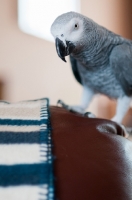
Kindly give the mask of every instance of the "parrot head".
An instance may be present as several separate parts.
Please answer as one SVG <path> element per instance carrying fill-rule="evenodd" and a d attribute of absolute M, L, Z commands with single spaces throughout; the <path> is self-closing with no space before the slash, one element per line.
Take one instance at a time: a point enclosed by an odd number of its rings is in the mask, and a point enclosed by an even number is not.
<path fill-rule="evenodd" d="M 51 27 L 51 33 L 53 36 L 55 40 L 56 50 L 59 57 L 65 62 L 66 62 L 65 57 L 69 55 L 75 51 L 75 49 L 79 48 L 80 44 L 81 46 L 81 40 L 84 28 L 82 27 L 84 26 L 83 21 L 83 16 L 78 13 L 73 12 L 69 12 L 64 14 L 63 14 L 56 18 Z"/>

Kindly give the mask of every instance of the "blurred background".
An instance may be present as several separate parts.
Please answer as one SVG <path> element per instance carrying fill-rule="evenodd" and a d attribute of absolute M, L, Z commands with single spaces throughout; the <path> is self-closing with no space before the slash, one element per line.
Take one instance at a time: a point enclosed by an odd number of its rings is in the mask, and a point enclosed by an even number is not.
<path fill-rule="evenodd" d="M 44 97 L 48 97 L 50 100 L 50 104 L 55 105 L 59 98 L 68 104 L 79 104 L 82 90 L 81 86 L 77 83 L 72 74 L 68 57 L 66 59 L 67 63 L 62 62 L 57 55 L 53 39 L 48 35 L 47 30 L 51 26 L 50 21 L 43 21 L 43 25 L 38 28 L 45 30 L 45 36 L 36 32 L 36 34 L 30 34 L 31 30 L 35 28 L 33 23 L 31 28 L 26 23 L 26 18 L 29 20 L 33 19 L 31 15 L 29 19 L 27 15 L 28 10 L 24 10 L 27 4 L 22 4 L 22 2 L 28 2 L 28 9 L 30 10 L 30 4 L 31 0 L 19 0 L 19 6 L 17 0 L 0 0 L 0 99 L 13 102 L 24 100 L 35 99 Z M 131 13 L 132 4 L 131 0 L 90 0 L 66 0 L 68 6 L 70 1 L 74 9 L 94 20 L 101 25 L 127 38 L 132 39 L 132 11 Z M 101 96 L 96 96 L 90 106 L 89 110 L 93 112 L 96 116 L 109 119 L 114 115 L 116 102 L 108 99 L 107 97 Z M 44 9 L 45 18 L 52 15 L 53 18 L 57 13 L 58 8 L 59 10 L 59 14 L 63 13 L 63 8 L 70 12 L 71 7 L 65 7 L 64 1 L 54 0 L 54 3 L 47 4 L 48 0 L 42 0 L 45 2 Z M 131 125 L 132 117 L 131 109 L 125 119 L 123 124 Z M 33 14 L 37 15 L 38 9 L 35 10 Z M 39 0 L 35 1 L 39 3 Z"/>

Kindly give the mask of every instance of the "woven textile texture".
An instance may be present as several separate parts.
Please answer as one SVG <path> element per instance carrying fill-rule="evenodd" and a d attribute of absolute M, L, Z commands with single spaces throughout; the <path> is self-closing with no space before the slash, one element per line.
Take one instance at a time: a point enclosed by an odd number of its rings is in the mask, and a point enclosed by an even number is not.
<path fill-rule="evenodd" d="M 17 103 L 0 102 L 0 199 L 3 200 L 54 200 L 53 170 L 53 162 L 51 150 L 52 145 L 51 138 L 51 133 L 49 113 L 49 102 L 47 98 L 31 101 L 25 101 Z"/>

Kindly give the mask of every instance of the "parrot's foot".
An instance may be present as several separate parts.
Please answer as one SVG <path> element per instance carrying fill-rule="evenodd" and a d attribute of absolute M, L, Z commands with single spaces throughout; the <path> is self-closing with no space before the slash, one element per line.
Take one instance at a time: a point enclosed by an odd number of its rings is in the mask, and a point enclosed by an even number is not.
<path fill-rule="evenodd" d="M 132 137 L 132 127 L 125 127 L 128 134 L 130 134 Z"/>
<path fill-rule="evenodd" d="M 87 112 L 83 115 L 90 118 L 96 118 L 96 117 L 93 113 L 89 112 Z"/>
<path fill-rule="evenodd" d="M 90 112 L 85 112 L 85 108 L 84 110 L 81 106 L 70 106 L 65 104 L 62 100 L 58 100 L 57 105 L 60 105 L 67 110 L 71 112 L 72 112 L 76 113 L 81 114 L 86 117 L 93 118 L 96 116 Z"/>
<path fill-rule="evenodd" d="M 69 110 L 76 113 L 83 114 L 85 113 L 85 111 L 81 106 L 75 105 L 77 106 L 69 106 Z"/>
<path fill-rule="evenodd" d="M 62 100 L 58 100 L 57 105 L 60 105 L 67 110 L 69 110 L 69 111 L 81 114 L 84 114 L 85 112 L 85 110 L 80 106 L 70 106 L 65 104 Z"/>

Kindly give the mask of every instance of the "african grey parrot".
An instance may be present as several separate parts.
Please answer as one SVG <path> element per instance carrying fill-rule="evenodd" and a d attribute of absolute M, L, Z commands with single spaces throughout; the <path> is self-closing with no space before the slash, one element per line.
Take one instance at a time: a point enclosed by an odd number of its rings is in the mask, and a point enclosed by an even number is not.
<path fill-rule="evenodd" d="M 82 113 L 84 113 L 92 99 L 95 94 L 103 94 L 113 99 L 117 99 L 117 106 L 116 113 L 112 120 L 118 123 L 122 122 L 124 116 L 128 110 L 130 105 L 132 94 L 132 41 L 124 38 L 114 33 L 99 25 L 95 22 L 87 17 L 75 12 L 69 12 L 63 14 L 56 18 L 51 27 L 51 33 L 55 39 L 56 49 L 58 55 L 62 60 L 66 62 L 65 56 L 70 55 L 70 59 L 73 73 L 78 82 L 83 85 L 83 93 L 82 97 L 81 104 L 77 106 L 69 106 L 69 109 Z"/>

